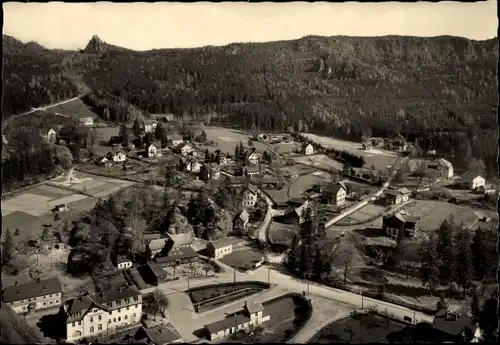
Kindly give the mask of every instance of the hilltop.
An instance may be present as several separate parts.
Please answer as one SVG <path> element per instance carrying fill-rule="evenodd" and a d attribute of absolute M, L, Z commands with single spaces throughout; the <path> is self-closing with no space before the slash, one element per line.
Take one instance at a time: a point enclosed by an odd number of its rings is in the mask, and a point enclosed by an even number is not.
<path fill-rule="evenodd" d="M 94 93 L 86 99 L 98 112 L 116 122 L 127 121 L 129 116 L 120 104 L 130 103 L 149 113 L 172 113 L 178 116 L 195 116 L 211 113 L 215 119 L 222 117 L 234 124 L 250 128 L 253 122 L 262 130 L 284 131 L 289 127 L 300 127 L 354 140 L 370 135 L 385 136 L 401 133 L 411 139 L 417 137 L 428 146 L 462 145 L 464 132 L 473 146 L 476 138 L 484 138 L 481 147 L 471 147 L 474 155 L 495 162 L 496 146 L 491 129 L 496 128 L 498 44 L 496 40 L 477 41 L 447 36 L 431 38 L 391 36 L 381 37 L 328 37 L 310 36 L 295 40 L 260 43 L 236 43 L 221 47 L 205 47 L 189 49 L 159 49 L 138 52 L 108 44 L 95 35 L 81 52 L 56 52 L 44 50 L 33 58 L 29 57 L 29 47 L 16 48 L 15 59 L 9 45 L 3 45 L 8 62 L 4 68 L 7 79 L 4 109 L 6 114 L 17 113 L 28 101 L 12 73 L 27 69 L 19 62 L 38 58 L 38 65 L 53 67 L 59 80 L 51 87 L 37 81 L 47 79 L 47 68 L 39 69 L 23 81 L 31 86 L 31 104 L 50 101 L 49 97 L 74 95 L 76 90 L 72 81 L 65 82 L 65 72 L 78 73 Z"/>

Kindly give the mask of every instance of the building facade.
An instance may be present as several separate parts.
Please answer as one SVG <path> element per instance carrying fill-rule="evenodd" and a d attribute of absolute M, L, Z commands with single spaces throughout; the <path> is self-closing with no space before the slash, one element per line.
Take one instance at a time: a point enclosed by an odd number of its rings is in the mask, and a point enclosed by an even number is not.
<path fill-rule="evenodd" d="M 140 292 L 134 289 L 129 288 L 125 289 L 118 289 L 99 294 L 89 295 L 67 301 L 61 308 L 60 313 L 64 320 L 66 333 L 66 338 L 67 342 L 79 340 L 86 337 L 91 337 L 103 334 L 112 334 L 119 328 L 140 323 L 142 313 L 142 297 Z"/>
<path fill-rule="evenodd" d="M 306 155 L 312 155 L 314 153 L 314 149 L 312 145 L 310 144 L 304 144 L 302 148 L 302 153 Z"/>
<path fill-rule="evenodd" d="M 418 219 L 415 217 L 400 213 L 396 213 L 398 214 L 383 217 L 383 229 L 386 235 L 387 236 L 396 239 L 400 236 L 406 239 L 413 239 L 418 231 Z"/>
<path fill-rule="evenodd" d="M 250 208 L 254 207 L 257 201 L 258 195 L 256 190 L 251 186 L 250 186 L 244 191 L 243 196 L 242 207 L 245 208 Z"/>
<path fill-rule="evenodd" d="M 233 245 L 232 247 L 233 242 L 226 238 L 221 240 L 211 241 L 209 242 L 206 247 L 207 251 L 212 258 L 219 259 L 227 255 L 232 253 L 233 249 Z"/>
<path fill-rule="evenodd" d="M 43 280 L 38 279 L 35 281 L 13 285 L 8 287 L 3 291 L 2 298 L 3 302 L 10 306 L 15 312 L 20 314 L 60 306 L 62 302 L 62 286 L 58 278 L 53 278 L 49 279 Z"/>

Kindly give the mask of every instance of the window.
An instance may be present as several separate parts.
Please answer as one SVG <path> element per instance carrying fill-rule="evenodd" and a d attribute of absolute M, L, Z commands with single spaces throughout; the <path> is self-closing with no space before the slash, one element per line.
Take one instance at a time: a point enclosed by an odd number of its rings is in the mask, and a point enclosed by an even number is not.
<path fill-rule="evenodd" d="M 137 296 L 134 296 L 133 300 L 134 298 L 134 301 L 138 301 L 139 300 Z"/>
<path fill-rule="evenodd" d="M 78 321 L 78 326 L 81 326 L 81 321 Z"/>
<path fill-rule="evenodd" d="M 113 318 L 113 322 L 117 323 L 115 322 L 117 322 L 116 318 Z"/>
<path fill-rule="evenodd" d="M 124 318 L 126 321 L 128 319 L 128 315 L 125 315 Z"/>
<path fill-rule="evenodd" d="M 91 326 L 89 331 L 91 332 L 89 333 L 94 333 L 94 326 Z"/>
<path fill-rule="evenodd" d="M 101 331 L 102 329 L 102 324 L 98 324 L 98 330 Z"/>
<path fill-rule="evenodd" d="M 126 298 L 125 301 L 125 303 L 130 303 L 130 298 Z"/>
<path fill-rule="evenodd" d="M 121 308 L 118 308 L 118 313 L 120 313 L 121 312 Z"/>
<path fill-rule="evenodd" d="M 113 314 L 112 313 L 112 311 L 109 311 L 109 315 Z"/>
<path fill-rule="evenodd" d="M 93 317 L 90 317 L 90 322 L 93 322 Z"/>
<path fill-rule="evenodd" d="M 138 307 L 138 305 L 135 305 L 136 310 Z"/>
<path fill-rule="evenodd" d="M 75 327 L 75 322 L 73 322 L 72 325 L 72 327 Z"/>
<path fill-rule="evenodd" d="M 135 318 L 136 317 L 136 313 L 133 313 L 133 317 Z"/>
<path fill-rule="evenodd" d="M 120 322 L 121 321 L 121 317 L 118 317 L 118 322 Z"/>
<path fill-rule="evenodd" d="M 99 315 L 98 318 L 99 321 L 103 320 L 102 319 L 101 315 Z"/>
<path fill-rule="evenodd" d="M 50 294 L 49 297 L 52 297 L 52 294 Z"/>
<path fill-rule="evenodd" d="M 129 307 L 126 307 L 127 312 L 129 309 Z"/>
<path fill-rule="evenodd" d="M 53 303 L 53 301 L 50 301 L 49 304 L 52 305 Z"/>
<path fill-rule="evenodd" d="M 56 299 L 55 302 L 56 304 L 59 303 L 59 300 Z"/>
<path fill-rule="evenodd" d="M 45 302 L 43 302 L 43 306 L 46 306 L 48 304 Z"/>
<path fill-rule="evenodd" d="M 43 295 L 43 299 L 46 299 L 47 298 L 46 294 L 44 297 Z"/>
<path fill-rule="evenodd" d="M 108 320 L 108 324 L 111 324 L 112 321 L 110 320 Z"/>

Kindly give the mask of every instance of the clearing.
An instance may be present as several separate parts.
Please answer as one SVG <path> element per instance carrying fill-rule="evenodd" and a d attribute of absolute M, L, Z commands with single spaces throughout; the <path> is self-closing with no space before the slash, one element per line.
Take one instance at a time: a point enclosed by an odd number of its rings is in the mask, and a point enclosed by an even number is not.
<path fill-rule="evenodd" d="M 379 342 L 388 343 L 388 338 L 392 340 L 395 334 L 399 333 L 404 329 L 412 330 L 413 328 L 403 323 L 397 321 L 389 320 L 388 324 L 385 319 L 377 315 L 371 314 L 359 314 L 343 319 L 336 321 L 324 327 L 317 335 L 312 338 L 310 342 L 323 343 L 348 342 L 363 343 L 375 343 Z"/>
<path fill-rule="evenodd" d="M 92 117 L 95 121 L 95 119 L 99 119 L 99 116 L 92 111 L 90 107 L 89 107 L 80 99 L 75 99 L 75 100 L 55 106 L 50 108 L 49 111 L 59 115 L 65 115 L 75 117 L 79 117 L 83 118 L 88 117 Z"/>
<path fill-rule="evenodd" d="M 343 150 L 361 156 L 365 157 L 365 166 L 369 167 L 374 165 L 377 170 L 385 171 L 387 165 L 393 165 L 398 156 L 397 153 L 378 148 L 367 151 L 362 150 L 361 143 L 352 142 L 308 133 L 303 134 L 315 142 L 329 148 L 333 148 L 339 150 Z"/>
<path fill-rule="evenodd" d="M 218 127 L 205 127 L 205 132 L 208 140 L 212 140 L 217 143 L 217 147 L 206 146 L 199 146 L 203 151 L 206 147 L 214 151 L 218 149 L 227 154 L 233 155 L 237 144 L 242 141 L 245 146 L 248 146 L 248 140 L 252 136 L 248 133 L 242 132 L 237 130 L 229 129 Z M 262 152 L 268 149 L 268 146 L 258 141 L 253 141 L 253 147 L 255 147 L 257 152 Z"/>
<path fill-rule="evenodd" d="M 338 226 L 347 225 L 354 225 L 366 222 L 374 219 L 373 218 L 377 216 L 381 216 L 386 210 L 386 207 L 369 203 L 364 207 L 344 218 L 335 224 Z"/>
<path fill-rule="evenodd" d="M 313 167 L 321 169 L 330 171 L 333 169 L 339 170 L 343 169 L 343 163 L 337 161 L 330 158 L 323 154 L 317 154 L 313 155 L 309 155 L 297 156 L 291 157 L 291 159 L 299 163 Z"/>
<path fill-rule="evenodd" d="M 309 174 L 300 176 L 298 178 L 294 179 L 290 186 L 289 185 L 288 196 L 290 198 L 300 198 L 304 196 L 305 192 L 311 188 L 316 184 L 324 183 L 331 179 L 330 175 L 326 173 L 320 172 L 317 172 Z"/>

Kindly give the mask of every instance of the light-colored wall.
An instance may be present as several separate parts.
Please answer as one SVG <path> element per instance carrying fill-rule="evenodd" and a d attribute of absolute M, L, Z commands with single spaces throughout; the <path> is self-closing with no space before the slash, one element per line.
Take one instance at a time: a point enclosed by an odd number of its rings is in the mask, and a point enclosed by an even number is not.
<path fill-rule="evenodd" d="M 57 307 L 61 306 L 61 293 L 57 293 L 55 294 L 49 294 L 44 296 L 18 301 L 7 303 L 16 313 L 21 314 L 28 311 L 28 305 L 32 303 L 36 303 L 35 310 Z"/>
<path fill-rule="evenodd" d="M 141 298 L 139 295 L 139 301 L 137 304 L 113 310 L 108 312 L 98 308 L 91 311 L 85 315 L 81 321 L 66 324 L 67 340 L 71 341 L 105 332 L 112 332 L 118 327 L 122 327 L 128 324 L 135 324 L 141 322 L 142 310 L 142 305 Z M 75 335 L 76 331 L 82 332 L 80 336 Z M 91 332 L 91 327 L 94 327 L 93 332 Z M 99 325 L 101 325 L 101 330 L 99 330 Z"/>

